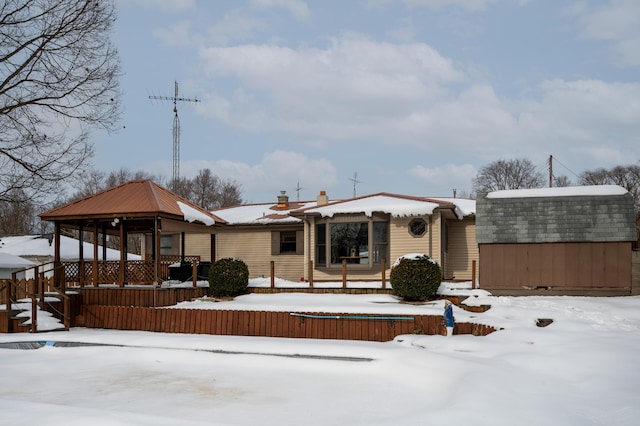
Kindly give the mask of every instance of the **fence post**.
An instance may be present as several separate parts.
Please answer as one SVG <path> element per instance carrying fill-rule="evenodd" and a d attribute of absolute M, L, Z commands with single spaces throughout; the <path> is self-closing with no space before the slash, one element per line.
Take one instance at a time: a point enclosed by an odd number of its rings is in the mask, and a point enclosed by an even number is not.
<path fill-rule="evenodd" d="M 275 261 L 270 261 L 270 287 L 273 289 L 275 286 Z"/>
<path fill-rule="evenodd" d="M 197 271 L 198 267 L 197 262 L 195 259 L 192 261 L 192 265 L 193 283 L 193 287 L 196 288 L 197 286 Z"/>
<path fill-rule="evenodd" d="M 347 272 L 347 266 L 346 259 L 343 259 L 342 264 L 342 288 L 345 289 L 347 288 L 346 282 Z"/>
<path fill-rule="evenodd" d="M 308 265 L 308 275 L 309 287 L 312 288 L 313 288 L 313 260 L 309 260 Z"/>
<path fill-rule="evenodd" d="M 475 289 L 476 287 L 476 260 L 472 260 L 472 289 Z"/>
<path fill-rule="evenodd" d="M 37 332 L 37 303 L 35 291 L 36 290 L 35 286 L 35 282 L 31 285 L 33 286 L 32 291 L 33 289 L 31 300 L 31 311 L 32 309 L 31 319 L 32 325 L 31 330 L 32 334 Z"/>
<path fill-rule="evenodd" d="M 386 289 L 386 263 L 385 259 L 381 259 L 381 277 L 382 289 Z"/>

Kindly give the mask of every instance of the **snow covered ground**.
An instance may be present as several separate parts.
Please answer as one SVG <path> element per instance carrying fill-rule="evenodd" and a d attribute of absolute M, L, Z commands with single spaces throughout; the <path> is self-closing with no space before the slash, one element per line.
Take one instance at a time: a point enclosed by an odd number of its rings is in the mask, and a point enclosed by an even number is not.
<path fill-rule="evenodd" d="M 469 294 L 468 304 L 493 306 L 483 314 L 454 309 L 457 322 L 470 319 L 504 328 L 486 337 L 402 335 L 387 343 L 222 336 L 185 335 L 82 329 L 34 334 L 0 335 L 0 424 L 15 425 L 462 425 L 636 425 L 640 416 L 640 370 L 636 364 L 640 350 L 640 297 L 593 298 L 583 297 L 498 297 L 464 286 L 442 286 L 442 293 Z M 308 305 L 343 312 L 370 312 L 376 309 L 391 313 L 441 311 L 442 301 L 419 305 L 400 304 L 393 296 L 300 294 L 261 295 L 251 294 L 229 302 L 191 302 L 189 307 L 251 309 L 256 308 L 286 310 Z M 50 344 L 35 350 L 2 348 L 7 342 L 48 340 Z M 97 343 L 105 346 L 67 347 L 60 342 Z M 554 319 L 547 327 L 535 326 L 538 318 Z"/>

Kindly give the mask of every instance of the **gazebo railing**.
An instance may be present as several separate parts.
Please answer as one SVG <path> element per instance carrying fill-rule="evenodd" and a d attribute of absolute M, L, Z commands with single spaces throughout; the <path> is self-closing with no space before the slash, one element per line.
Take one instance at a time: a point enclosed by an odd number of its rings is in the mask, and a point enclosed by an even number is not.
<path fill-rule="evenodd" d="M 117 261 L 98 261 L 96 265 L 91 261 L 80 261 L 62 262 L 64 274 L 64 281 L 66 286 L 78 287 L 110 284 L 121 285 L 125 283 L 130 284 L 151 285 L 155 282 L 160 283 L 169 279 L 170 275 L 170 266 L 183 261 L 193 264 L 200 262 L 200 256 L 162 256 L 158 265 L 157 277 L 156 278 L 155 262 L 151 260 L 127 260 L 123 262 Z M 94 265 L 98 266 L 94 272 Z M 123 266 L 124 271 L 120 270 Z"/>

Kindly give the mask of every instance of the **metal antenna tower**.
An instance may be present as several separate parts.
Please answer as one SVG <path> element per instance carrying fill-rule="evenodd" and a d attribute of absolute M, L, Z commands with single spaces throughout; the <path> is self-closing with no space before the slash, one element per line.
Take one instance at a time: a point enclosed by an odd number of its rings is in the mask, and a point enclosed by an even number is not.
<path fill-rule="evenodd" d="M 353 182 L 353 198 L 356 198 L 356 186 L 358 183 L 362 183 L 361 181 L 357 180 L 357 172 L 355 172 L 354 175 L 354 177 L 349 179 L 350 180 Z"/>
<path fill-rule="evenodd" d="M 165 100 L 172 101 L 174 105 L 173 136 L 173 171 L 172 184 L 174 185 L 178 182 L 180 173 L 179 174 L 180 152 L 180 123 L 178 114 L 177 103 L 178 101 L 185 102 L 201 102 L 196 98 L 189 98 L 179 97 L 178 92 L 178 84 L 175 80 L 175 91 L 173 97 L 159 96 L 149 96 L 149 99 L 156 100 Z"/>

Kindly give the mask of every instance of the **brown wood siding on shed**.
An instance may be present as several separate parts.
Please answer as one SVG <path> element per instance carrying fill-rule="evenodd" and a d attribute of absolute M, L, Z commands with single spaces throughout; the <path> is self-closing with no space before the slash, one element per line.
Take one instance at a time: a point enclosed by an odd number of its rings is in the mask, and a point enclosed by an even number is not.
<path fill-rule="evenodd" d="M 483 244 L 479 246 L 480 260 L 479 275 L 481 288 L 489 290 L 513 290 L 534 289 L 538 287 L 549 287 L 554 290 L 611 290 L 630 291 L 631 281 L 631 242 L 612 242 L 610 243 L 543 243 L 521 244 Z"/>

